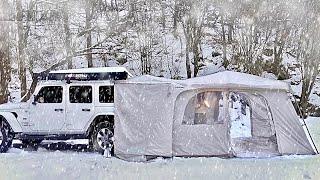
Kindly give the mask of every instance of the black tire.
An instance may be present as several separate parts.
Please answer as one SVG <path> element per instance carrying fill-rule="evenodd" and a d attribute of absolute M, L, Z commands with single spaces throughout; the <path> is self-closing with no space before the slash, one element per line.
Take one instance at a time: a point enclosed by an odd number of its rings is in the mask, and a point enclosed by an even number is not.
<path fill-rule="evenodd" d="M 21 141 L 23 144 L 24 145 L 28 147 L 38 147 L 42 141 L 43 140 L 38 140 L 26 139 L 22 139 Z"/>
<path fill-rule="evenodd" d="M 109 147 L 111 150 L 111 155 L 113 155 L 113 135 L 114 131 L 113 124 L 109 122 L 102 122 L 97 124 L 96 124 L 89 140 L 89 144 L 92 148 L 93 150 L 102 154 L 104 153 L 105 149 Z M 104 137 L 99 139 L 99 137 L 97 136 Z M 104 136 L 103 134 L 104 131 Z M 99 134 L 101 135 L 98 135 Z"/>
<path fill-rule="evenodd" d="M 0 153 L 4 153 L 7 152 L 10 147 L 11 147 L 14 135 L 13 136 L 13 132 L 10 126 L 7 122 L 3 117 L 1 117 L 0 122 Z"/>

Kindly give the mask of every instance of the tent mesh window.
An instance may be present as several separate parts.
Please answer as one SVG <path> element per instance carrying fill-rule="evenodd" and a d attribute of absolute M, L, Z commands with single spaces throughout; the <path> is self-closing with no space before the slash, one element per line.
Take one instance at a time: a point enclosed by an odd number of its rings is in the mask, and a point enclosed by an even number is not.
<path fill-rule="evenodd" d="M 256 93 L 242 93 L 232 92 L 230 94 L 229 105 L 230 103 L 229 111 L 229 115 L 231 123 L 230 131 L 231 143 L 236 156 L 241 157 L 243 156 L 248 157 L 258 157 L 268 155 L 271 153 L 277 154 L 278 150 L 275 130 L 273 120 L 266 99 L 262 96 Z"/>
<path fill-rule="evenodd" d="M 215 123 L 223 123 L 223 118 L 220 117 L 223 116 L 223 96 L 222 92 L 208 91 L 206 92 L 201 92 L 192 97 L 188 103 L 184 113 L 184 118 L 182 122 L 183 125 L 194 125 L 201 124 L 212 125 Z"/>

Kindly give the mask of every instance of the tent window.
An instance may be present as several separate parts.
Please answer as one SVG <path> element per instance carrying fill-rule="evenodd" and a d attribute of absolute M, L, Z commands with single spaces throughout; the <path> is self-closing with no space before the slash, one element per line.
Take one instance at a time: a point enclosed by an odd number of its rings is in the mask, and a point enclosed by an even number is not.
<path fill-rule="evenodd" d="M 223 96 L 222 92 L 219 92 L 210 91 L 206 92 L 203 92 L 199 93 L 192 98 L 191 99 L 188 104 L 185 110 L 184 114 L 184 118 L 182 124 L 187 125 L 192 125 L 203 124 L 212 125 L 215 123 L 223 123 L 223 109 L 224 111 L 223 104 Z"/>

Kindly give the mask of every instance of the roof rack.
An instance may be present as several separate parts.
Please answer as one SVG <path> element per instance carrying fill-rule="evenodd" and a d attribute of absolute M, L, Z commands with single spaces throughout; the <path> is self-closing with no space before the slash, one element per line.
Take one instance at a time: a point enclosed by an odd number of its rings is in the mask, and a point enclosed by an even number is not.
<path fill-rule="evenodd" d="M 125 68 L 121 67 L 106 67 L 102 68 L 94 68 L 74 69 L 66 70 L 52 71 L 48 73 L 35 73 L 34 75 L 40 80 L 62 80 L 71 81 L 69 80 L 78 81 L 84 81 L 105 80 L 125 80 L 130 77 L 132 76 Z"/>

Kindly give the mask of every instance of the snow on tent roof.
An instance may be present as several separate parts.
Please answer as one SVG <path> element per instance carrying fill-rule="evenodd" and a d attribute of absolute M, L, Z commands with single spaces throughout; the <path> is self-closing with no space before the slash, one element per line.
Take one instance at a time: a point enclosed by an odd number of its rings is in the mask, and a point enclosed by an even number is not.
<path fill-rule="evenodd" d="M 143 84 L 160 84 L 158 83 L 172 84 L 178 87 L 186 86 L 185 85 L 182 81 L 180 82 L 181 81 L 166 78 L 153 76 L 149 75 L 141 75 L 143 76 L 138 76 L 130 78 L 126 80 L 125 80 L 116 81 L 116 83 L 126 83 Z"/>
<path fill-rule="evenodd" d="M 283 81 L 269 79 L 249 74 L 229 71 L 222 71 L 224 72 L 220 72 L 213 74 L 205 76 L 197 77 L 185 80 L 184 79 L 184 83 L 185 83 L 192 86 L 206 86 L 221 87 L 233 88 L 237 88 L 264 89 L 276 89 L 289 90 L 289 85 L 285 82 L 281 82 Z"/>
<path fill-rule="evenodd" d="M 170 83 L 175 82 L 175 80 L 159 77 L 148 75 L 141 75 L 143 76 L 139 76 L 131 78 L 128 80 L 127 81 L 127 82 L 138 83 L 144 83 L 148 82 L 159 83 Z"/>
<path fill-rule="evenodd" d="M 132 78 L 120 83 L 173 83 L 177 85 L 196 87 L 212 87 L 223 88 L 246 89 L 268 89 L 289 90 L 289 85 L 285 82 L 281 82 L 283 81 L 269 79 L 257 76 L 244 73 L 235 72 L 229 71 L 219 72 L 214 74 L 203 76 L 193 78 L 184 80 L 175 80 L 164 78 L 147 75 Z"/>

